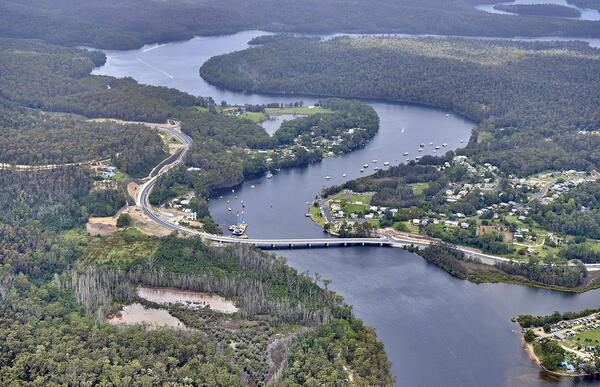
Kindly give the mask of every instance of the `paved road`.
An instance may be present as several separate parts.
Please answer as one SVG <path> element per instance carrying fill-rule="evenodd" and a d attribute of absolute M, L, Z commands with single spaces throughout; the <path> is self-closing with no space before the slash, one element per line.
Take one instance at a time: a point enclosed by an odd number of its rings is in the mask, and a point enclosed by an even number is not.
<path fill-rule="evenodd" d="M 534 196 L 537 200 L 541 200 L 546 194 L 549 188 L 554 184 L 555 180 L 552 180 L 543 186 L 541 190 Z"/>

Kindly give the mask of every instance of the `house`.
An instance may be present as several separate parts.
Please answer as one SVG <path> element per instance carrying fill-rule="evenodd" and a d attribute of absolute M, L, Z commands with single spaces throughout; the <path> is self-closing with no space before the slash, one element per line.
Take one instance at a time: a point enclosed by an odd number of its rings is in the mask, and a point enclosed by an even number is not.
<path fill-rule="evenodd" d="M 374 218 L 374 214 L 373 213 L 369 213 L 364 216 L 366 220 L 367 219 L 372 219 Z"/>
<path fill-rule="evenodd" d="M 460 224 L 461 228 L 465 229 L 469 228 L 469 224 L 465 222 L 463 222 Z"/>
<path fill-rule="evenodd" d="M 450 227 L 458 227 L 458 222 L 456 221 L 452 221 L 448 220 L 444 222 L 445 226 Z"/>
<path fill-rule="evenodd" d="M 554 338 L 558 340 L 562 340 L 565 339 L 565 336 L 559 332 L 555 332 L 553 335 Z"/>
<path fill-rule="evenodd" d="M 420 220 L 418 219 L 413 219 L 412 222 L 413 225 L 418 226 L 420 224 Z"/>
<path fill-rule="evenodd" d="M 186 212 L 184 215 L 184 217 L 186 220 L 195 221 L 197 218 L 197 213 L 195 212 Z"/>
<path fill-rule="evenodd" d="M 334 202 L 331 206 L 331 210 L 335 212 L 341 210 L 341 206 L 339 204 L 335 203 Z"/>

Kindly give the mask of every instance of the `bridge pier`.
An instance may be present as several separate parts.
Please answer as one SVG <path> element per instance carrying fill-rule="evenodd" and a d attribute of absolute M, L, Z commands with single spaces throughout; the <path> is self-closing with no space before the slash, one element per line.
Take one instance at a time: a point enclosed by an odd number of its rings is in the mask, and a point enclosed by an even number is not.
<path fill-rule="evenodd" d="M 345 248 L 347 245 L 347 243 L 345 241 L 344 244 Z"/>
<path fill-rule="evenodd" d="M 327 243 L 329 242 L 325 243 L 325 247 L 329 247 L 329 243 Z"/>
<path fill-rule="evenodd" d="M 365 246 L 365 242 L 362 242 L 362 246 Z"/>
<path fill-rule="evenodd" d="M 313 247 L 311 245 L 311 243 L 307 243 L 307 247 L 309 248 Z"/>
<path fill-rule="evenodd" d="M 291 248 L 292 250 L 294 246 L 291 242 L 289 245 L 290 250 Z"/>
<path fill-rule="evenodd" d="M 275 248 L 275 244 L 273 242 L 271 245 L 272 250 L 273 249 Z"/>

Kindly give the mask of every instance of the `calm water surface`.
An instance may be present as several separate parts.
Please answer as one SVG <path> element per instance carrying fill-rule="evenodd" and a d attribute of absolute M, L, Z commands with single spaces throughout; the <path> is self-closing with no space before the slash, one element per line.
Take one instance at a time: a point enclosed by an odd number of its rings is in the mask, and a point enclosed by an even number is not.
<path fill-rule="evenodd" d="M 344 297 L 366 324 L 374 326 L 386 349 L 399 386 L 549 386 L 596 383 L 592 381 L 565 379 L 557 381 L 546 378 L 523 351 L 517 325 L 509 320 L 520 313 L 542 314 L 600 306 L 599 291 L 578 295 L 570 295 L 504 284 L 477 285 L 456 279 L 415 255 L 399 249 L 368 248 L 281 250 L 276 253 L 286 256 L 290 264 L 300 271 L 316 272 L 333 281 L 330 287 Z M 321 237 L 322 230 L 304 217 L 308 204 L 323 187 L 361 176 L 360 166 L 376 158 L 380 168 L 386 160 L 393 164 L 405 160 L 404 151 L 415 157 L 418 144 L 426 142 L 426 153 L 433 153 L 433 145 L 448 144 L 447 150 L 461 146 L 461 139 L 468 140 L 473 123 L 440 110 L 417 106 L 369 101 L 381 118 L 380 130 L 374 139 L 363 149 L 310 166 L 281 171 L 268 181 L 264 177 L 248 181 L 237 189 L 209 202 L 213 217 L 224 229 L 235 221 L 235 211 L 244 203 L 249 236 L 254 237 Z M 197 75 L 202 63 L 213 56 L 246 48 L 248 40 L 262 33 L 255 31 L 247 31 L 233 35 L 220 37 L 202 37 L 186 41 L 128 51 L 107 51 L 108 63 L 93 73 L 122 77 L 130 76 L 143 83 L 177 88 L 195 95 L 211 96 L 218 102 L 225 100 L 232 104 L 302 101 L 307 104 L 316 102 L 315 98 L 292 96 L 281 97 L 230 92 L 209 85 Z M 373 163 L 367 171 L 372 173 Z"/>

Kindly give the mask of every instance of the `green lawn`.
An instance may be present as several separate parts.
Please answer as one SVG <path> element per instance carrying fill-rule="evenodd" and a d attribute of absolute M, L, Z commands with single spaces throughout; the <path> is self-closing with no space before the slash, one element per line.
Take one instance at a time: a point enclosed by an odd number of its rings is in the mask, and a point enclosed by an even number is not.
<path fill-rule="evenodd" d="M 372 196 L 368 195 L 352 194 L 341 194 L 334 196 L 334 200 L 338 200 L 345 201 L 346 199 L 350 199 L 350 201 L 354 203 L 356 202 L 360 202 L 364 204 L 364 205 L 368 205 L 372 197 Z"/>
<path fill-rule="evenodd" d="M 311 204 L 309 212 L 313 221 L 322 227 L 324 226 L 326 220 L 325 219 L 322 215 L 320 209 L 320 208 L 312 206 Z"/>
<path fill-rule="evenodd" d="M 584 345 L 600 345 L 600 328 L 595 328 L 597 329 L 593 329 L 587 330 L 581 333 L 579 333 L 574 337 L 577 342 Z"/>
<path fill-rule="evenodd" d="M 425 189 L 429 188 L 429 184 L 428 182 L 425 182 L 421 183 L 417 183 L 409 184 L 412 188 L 413 186 L 414 194 L 417 195 L 421 195 Z"/>
<path fill-rule="evenodd" d="M 245 112 L 241 114 L 237 117 L 248 119 L 256 123 L 260 123 L 267 120 L 268 118 L 266 114 L 259 112 Z"/>
<path fill-rule="evenodd" d="M 348 215 L 351 213 L 359 213 L 365 210 L 366 205 L 356 204 L 346 204 L 346 210 L 348 214 L 346 215 Z"/>

